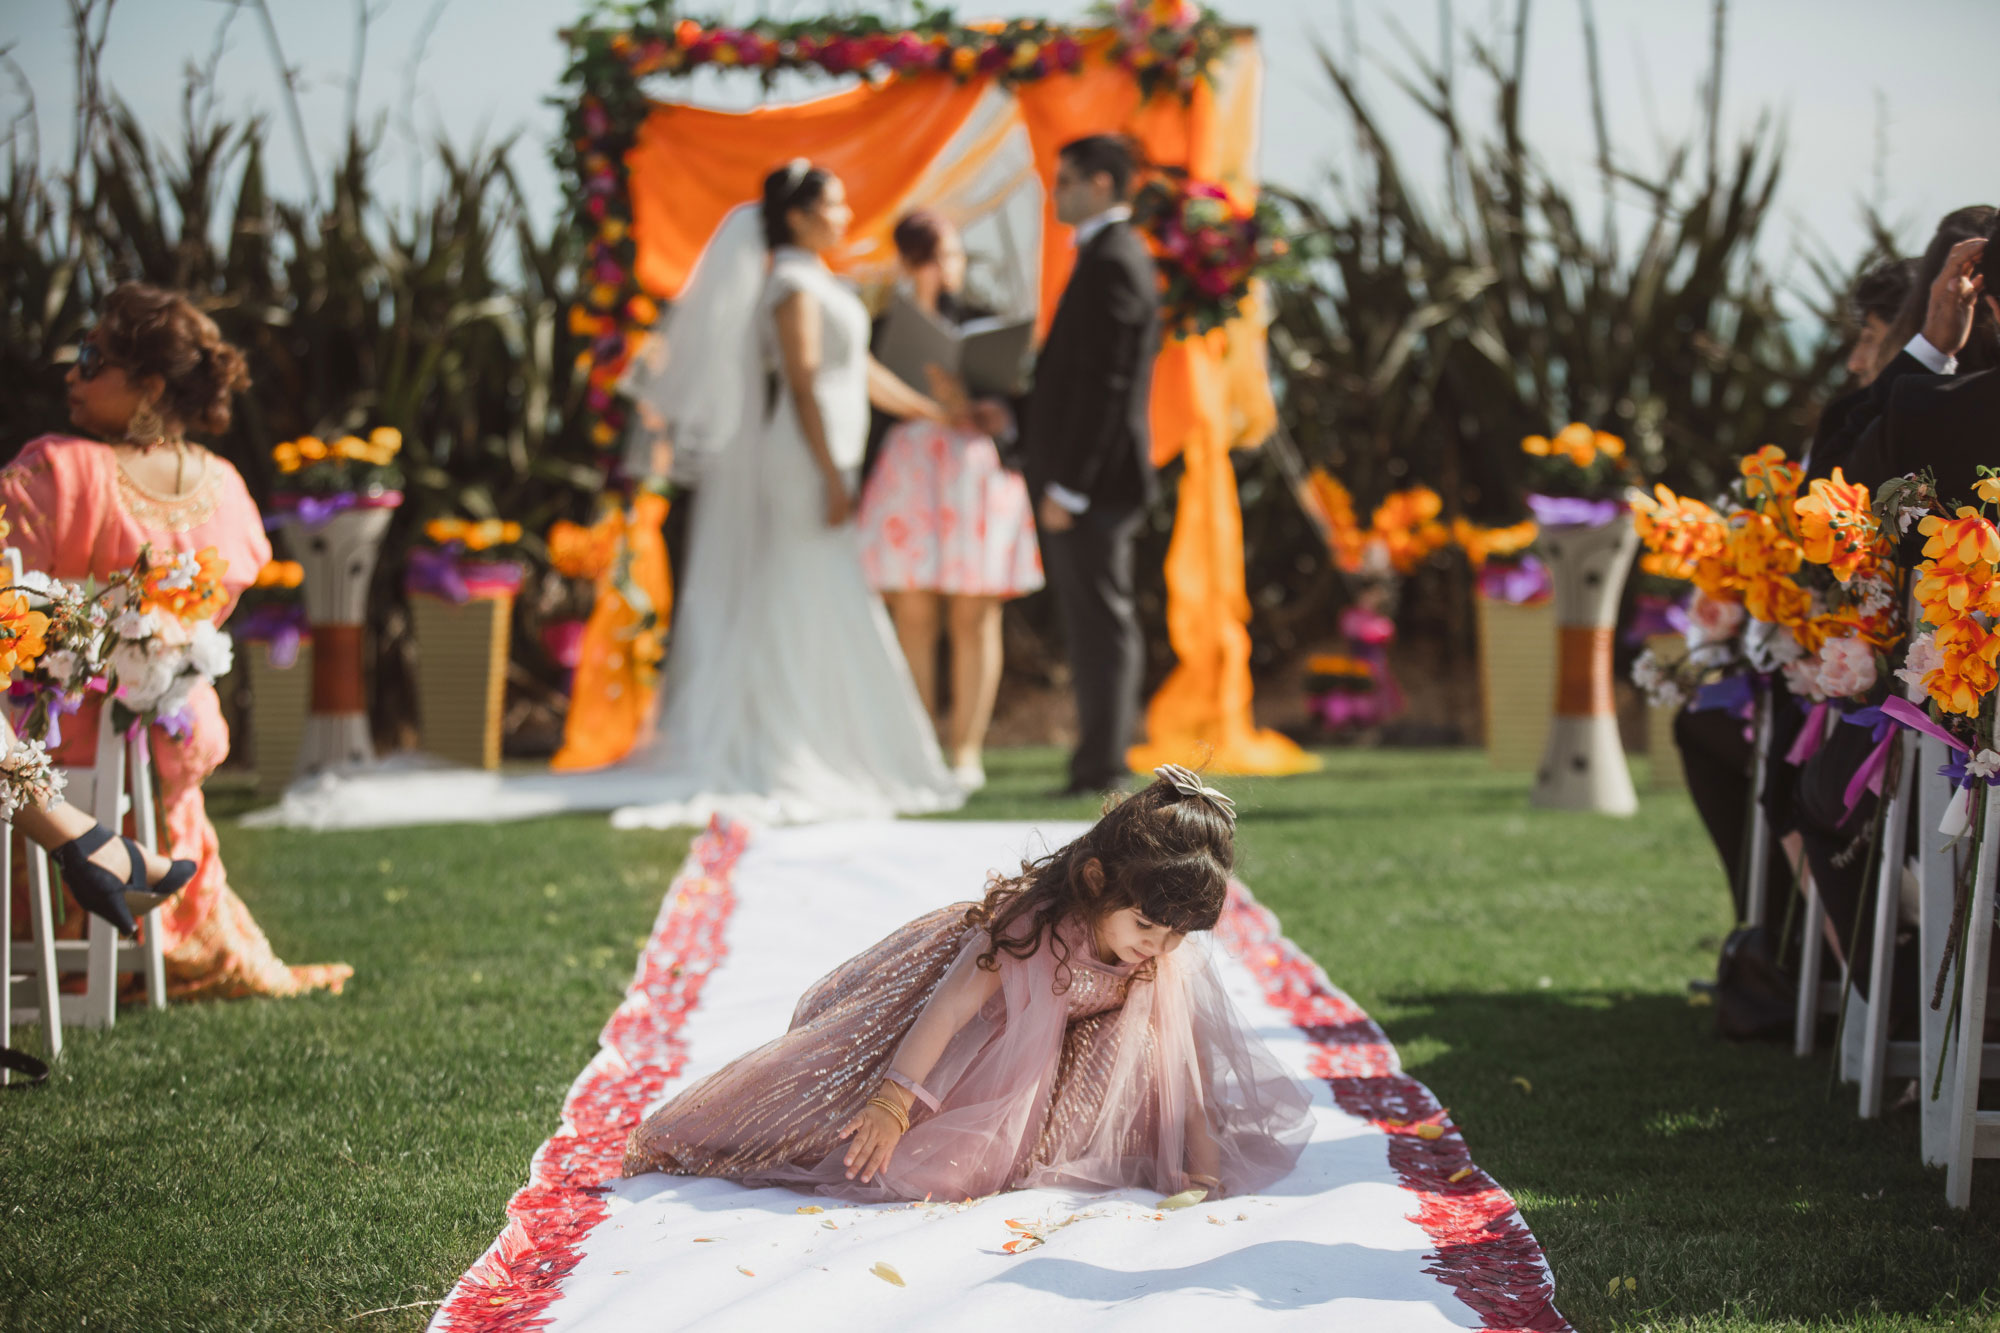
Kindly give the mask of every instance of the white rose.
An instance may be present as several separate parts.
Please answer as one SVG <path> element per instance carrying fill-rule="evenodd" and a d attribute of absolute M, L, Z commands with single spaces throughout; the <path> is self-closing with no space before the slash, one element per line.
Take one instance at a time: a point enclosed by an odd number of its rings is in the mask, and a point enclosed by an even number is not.
<path fill-rule="evenodd" d="M 63 649 L 56 649 L 46 653 L 41 660 L 41 667 L 51 680 L 66 685 L 76 680 L 81 673 L 82 660 L 76 652 Z"/>
<path fill-rule="evenodd" d="M 157 622 L 150 613 L 135 608 L 121 613 L 112 621 L 111 632 L 120 639 L 139 640 L 151 637 L 157 630 Z"/>
<path fill-rule="evenodd" d="M 1787 627 L 1769 622 L 1750 620 L 1743 633 L 1743 652 L 1753 667 L 1760 672 L 1770 673 L 1805 656 L 1803 650 Z"/>
<path fill-rule="evenodd" d="M 211 681 L 227 675 L 233 667 L 233 640 L 209 621 L 198 621 L 193 628 L 187 650 L 188 661 L 193 668 Z"/>
<path fill-rule="evenodd" d="M 109 663 L 121 698 L 137 711 L 149 711 L 171 687 L 179 670 L 179 663 L 171 658 L 163 658 L 148 651 L 143 644 L 121 644 L 113 649 Z"/>

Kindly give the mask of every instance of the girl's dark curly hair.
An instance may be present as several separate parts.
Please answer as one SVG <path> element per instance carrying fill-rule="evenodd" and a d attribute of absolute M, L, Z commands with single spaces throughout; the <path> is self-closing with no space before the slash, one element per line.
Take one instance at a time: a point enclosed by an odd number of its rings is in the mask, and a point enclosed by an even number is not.
<path fill-rule="evenodd" d="M 1054 927 L 1068 915 L 1092 923 L 1124 908 L 1137 908 L 1148 920 L 1182 933 L 1212 929 L 1220 919 L 1234 856 L 1234 818 L 1204 797 L 1185 794 L 1163 778 L 1109 808 L 1089 831 L 1050 855 L 1023 864 L 1019 876 L 991 882 L 984 901 L 967 912 L 966 924 L 988 931 L 991 946 L 976 961 L 988 971 L 997 970 L 999 953 L 1028 959 L 1047 941 L 1065 975 L 1070 951 Z M 1102 888 L 1093 890 L 1083 868 L 1093 858 L 1102 866 Z"/>

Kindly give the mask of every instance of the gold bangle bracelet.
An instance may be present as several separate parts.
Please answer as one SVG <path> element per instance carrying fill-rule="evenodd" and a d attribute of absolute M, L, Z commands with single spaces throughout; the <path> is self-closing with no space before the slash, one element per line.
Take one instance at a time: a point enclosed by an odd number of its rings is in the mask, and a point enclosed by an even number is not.
<path fill-rule="evenodd" d="M 875 1096 L 870 1099 L 867 1105 L 880 1107 L 889 1113 L 898 1123 L 900 1132 L 907 1132 L 909 1128 L 909 1121 L 906 1113 L 892 1100 L 883 1096 Z"/>

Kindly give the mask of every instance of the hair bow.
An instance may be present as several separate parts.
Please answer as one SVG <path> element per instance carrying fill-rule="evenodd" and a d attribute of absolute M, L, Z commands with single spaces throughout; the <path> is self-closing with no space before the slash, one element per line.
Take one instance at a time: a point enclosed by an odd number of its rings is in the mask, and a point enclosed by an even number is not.
<path fill-rule="evenodd" d="M 1165 764 L 1154 768 L 1155 778 L 1166 782 L 1182 795 L 1199 798 L 1208 802 L 1234 826 L 1236 819 L 1235 805 L 1231 798 L 1219 790 L 1205 785 L 1195 772 L 1179 764 Z"/>

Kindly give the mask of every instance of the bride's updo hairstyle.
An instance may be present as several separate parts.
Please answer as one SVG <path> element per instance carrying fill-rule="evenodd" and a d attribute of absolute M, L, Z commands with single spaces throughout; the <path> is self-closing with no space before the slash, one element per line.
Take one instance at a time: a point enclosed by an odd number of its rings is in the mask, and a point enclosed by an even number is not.
<path fill-rule="evenodd" d="M 767 246 L 772 249 L 796 244 L 789 216 L 793 210 L 808 209 L 820 201 L 833 177 L 832 172 L 800 157 L 773 171 L 764 179 L 761 204 L 761 218 Z"/>
<path fill-rule="evenodd" d="M 1053 927 L 1068 915 L 1094 923 L 1124 908 L 1135 908 L 1148 920 L 1182 934 L 1213 929 L 1221 917 L 1234 857 L 1234 815 L 1219 794 L 1204 795 L 1190 773 L 1179 783 L 1167 775 L 1110 807 L 1089 831 L 1052 854 L 1023 864 L 1018 877 L 991 882 L 984 902 L 967 912 L 967 925 L 987 930 L 992 943 L 977 964 L 996 971 L 1000 952 L 1025 960 L 1047 942 L 1061 964 L 1067 964 L 1069 947 Z M 1094 857 L 1102 868 L 1102 888 L 1093 890 L 1083 867 Z"/>

